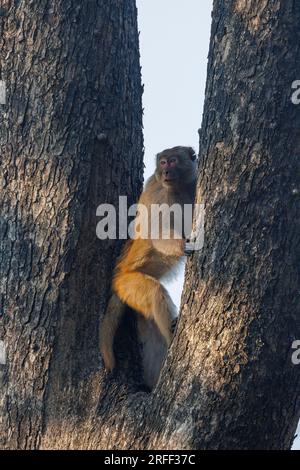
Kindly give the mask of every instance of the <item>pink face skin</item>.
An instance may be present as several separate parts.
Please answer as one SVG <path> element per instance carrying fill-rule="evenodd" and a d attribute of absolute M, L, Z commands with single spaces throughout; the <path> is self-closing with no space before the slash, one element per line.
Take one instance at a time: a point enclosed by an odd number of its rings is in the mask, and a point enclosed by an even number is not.
<path fill-rule="evenodd" d="M 176 157 L 171 157 L 167 158 L 162 158 L 160 161 L 160 168 L 161 168 L 164 181 L 172 181 L 176 179 L 177 179 L 177 173 L 176 169 L 177 165 L 178 162 Z"/>

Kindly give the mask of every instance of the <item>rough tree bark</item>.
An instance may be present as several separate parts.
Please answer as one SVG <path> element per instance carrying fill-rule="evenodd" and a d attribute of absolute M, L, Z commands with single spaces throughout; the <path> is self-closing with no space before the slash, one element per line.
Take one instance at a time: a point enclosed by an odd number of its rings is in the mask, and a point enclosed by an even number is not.
<path fill-rule="evenodd" d="M 6 349 L 6 365 L 0 365 L 0 448 L 77 447 L 85 444 L 73 433 L 74 421 L 83 421 L 90 411 L 94 412 L 98 397 L 100 361 L 97 345 L 99 317 L 108 296 L 113 260 L 118 249 L 117 244 L 102 242 L 96 238 L 96 207 L 103 202 L 117 204 L 119 194 L 129 194 L 129 201 L 135 201 L 141 189 L 143 157 L 141 86 L 135 0 L 110 0 L 81 2 L 70 0 L 16 2 L 1 0 L 1 33 L 0 37 L 1 77 L 7 84 L 7 104 L 1 107 L 1 277 L 0 338 Z M 59 443 L 60 434 L 68 437 Z"/>
<path fill-rule="evenodd" d="M 95 207 L 101 202 L 116 202 L 117 196 L 134 187 L 133 199 L 140 188 L 140 173 L 142 152 L 140 86 L 135 8 L 133 1 L 79 2 L 57 0 L 50 11 L 47 1 L 21 3 L 2 2 L 1 77 L 9 83 L 8 103 L 2 110 L 1 141 L 2 184 L 1 243 L 1 267 L 2 319 L 0 336 L 7 349 L 7 364 L 1 366 L 1 387 L 0 444 L 2 448 L 163 448 L 167 449 L 230 448 L 289 448 L 299 415 L 299 371 L 291 362 L 291 341 L 300 338 L 299 311 L 299 136 L 299 111 L 290 101 L 292 80 L 300 78 L 299 39 L 300 6 L 291 0 L 215 0 L 214 5 L 206 98 L 201 135 L 201 156 L 198 200 L 206 204 L 205 245 L 201 253 L 194 255 L 189 265 L 180 323 L 159 383 L 154 393 L 144 393 L 139 383 L 139 368 L 122 349 L 121 367 L 112 378 L 104 373 L 97 349 L 98 316 L 104 310 L 109 288 L 111 268 L 118 246 L 95 239 Z M 134 346 L 135 342 L 126 340 L 124 346 Z"/>
<path fill-rule="evenodd" d="M 300 4 L 291 0 L 214 0 L 214 7 L 204 114 L 200 137 L 200 174 L 197 199 L 206 205 L 204 250 L 189 262 L 180 323 L 168 367 L 175 380 L 168 383 L 168 396 L 161 400 L 161 410 L 167 405 L 169 421 L 163 433 L 167 442 L 176 430 L 176 425 L 185 436 L 186 447 L 209 449 L 290 449 L 300 414 L 300 367 L 292 364 L 292 342 L 300 338 L 300 133 L 300 108 L 291 103 L 292 82 L 300 77 Z"/>

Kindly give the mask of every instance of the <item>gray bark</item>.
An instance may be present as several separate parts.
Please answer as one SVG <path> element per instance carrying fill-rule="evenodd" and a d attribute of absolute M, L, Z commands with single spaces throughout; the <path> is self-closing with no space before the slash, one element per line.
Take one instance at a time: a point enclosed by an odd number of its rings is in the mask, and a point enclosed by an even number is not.
<path fill-rule="evenodd" d="M 129 203 L 135 201 L 141 189 L 143 148 L 140 70 L 135 2 L 115 0 L 79 2 L 72 0 L 59 0 L 52 2 L 43 1 L 1 2 L 0 77 L 7 85 L 7 103 L 1 107 L 1 276 L 0 339 L 4 342 L 7 358 L 6 365 L 0 365 L 1 382 L 0 407 L 0 448 L 77 447 L 85 445 L 81 435 L 72 432 L 90 414 L 95 412 L 102 372 L 97 343 L 99 317 L 104 308 L 109 290 L 111 272 L 119 244 L 97 240 L 96 235 L 96 207 L 103 202 L 117 204 L 119 194 L 129 195 Z"/>
<path fill-rule="evenodd" d="M 300 254 L 300 133 L 300 108 L 291 103 L 292 82 L 300 77 L 300 4 L 290 0 L 271 0 L 227 1 L 215 0 L 208 68 L 208 75 L 200 145 L 200 172 L 197 200 L 205 205 L 205 242 L 203 251 L 194 255 L 188 266 L 181 318 L 165 377 L 177 377 L 160 385 L 160 410 L 168 408 L 168 422 L 163 434 L 166 443 L 178 436 L 178 444 L 188 448 L 217 449 L 290 449 L 300 415 L 300 369 L 291 361 L 293 341 L 300 338 L 299 266 Z M 162 388 L 169 391 L 163 399 Z"/>

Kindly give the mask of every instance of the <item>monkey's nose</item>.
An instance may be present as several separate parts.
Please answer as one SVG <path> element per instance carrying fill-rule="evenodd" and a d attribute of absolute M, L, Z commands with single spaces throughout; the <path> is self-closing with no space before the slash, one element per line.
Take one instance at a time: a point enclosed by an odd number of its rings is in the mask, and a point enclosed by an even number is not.
<path fill-rule="evenodd" d="M 173 179 L 173 175 L 172 171 L 164 170 L 163 175 L 166 181 L 168 181 Z"/>

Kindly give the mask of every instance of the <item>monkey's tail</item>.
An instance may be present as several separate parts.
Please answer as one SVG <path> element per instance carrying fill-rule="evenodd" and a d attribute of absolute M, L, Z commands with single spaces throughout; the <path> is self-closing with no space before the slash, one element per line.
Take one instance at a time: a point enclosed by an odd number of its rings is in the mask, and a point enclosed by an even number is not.
<path fill-rule="evenodd" d="M 105 367 L 107 370 L 112 371 L 115 366 L 115 358 L 113 349 L 114 339 L 117 330 L 122 318 L 125 308 L 125 306 L 116 294 L 113 293 L 109 301 L 103 321 L 101 325 L 99 337 L 99 346 L 102 357 L 104 361 Z"/>

